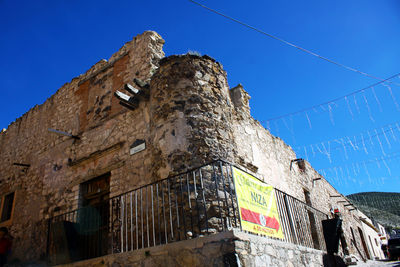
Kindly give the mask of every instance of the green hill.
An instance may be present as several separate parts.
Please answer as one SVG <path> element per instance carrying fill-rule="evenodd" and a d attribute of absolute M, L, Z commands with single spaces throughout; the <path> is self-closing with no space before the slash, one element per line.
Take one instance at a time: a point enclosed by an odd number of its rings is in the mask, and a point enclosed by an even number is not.
<path fill-rule="evenodd" d="M 365 192 L 361 193 L 352 194 L 347 196 L 359 209 L 369 217 L 373 219 L 384 226 L 389 231 L 393 228 L 400 228 L 400 193 L 371 192 Z"/>

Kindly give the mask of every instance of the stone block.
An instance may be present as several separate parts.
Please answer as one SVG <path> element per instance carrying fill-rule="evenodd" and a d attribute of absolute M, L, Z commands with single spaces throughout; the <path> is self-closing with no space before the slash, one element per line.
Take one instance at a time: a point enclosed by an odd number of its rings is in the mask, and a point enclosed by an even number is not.
<path fill-rule="evenodd" d="M 212 242 L 214 243 L 209 243 L 205 245 L 204 246 L 201 250 L 201 254 L 205 256 L 206 257 L 211 257 L 215 256 L 215 255 L 220 253 L 221 249 L 221 243 L 219 242 Z"/>
<path fill-rule="evenodd" d="M 257 255 L 258 253 L 258 249 L 256 244 L 251 242 L 250 245 L 250 254 L 253 255 Z"/>
<path fill-rule="evenodd" d="M 201 265 L 203 262 L 203 260 L 201 256 L 197 254 L 195 254 L 195 252 L 184 249 L 178 253 L 175 257 L 175 261 L 177 262 L 178 266 L 201 266 Z"/>
<path fill-rule="evenodd" d="M 294 255 L 293 250 L 288 250 L 287 253 L 288 253 L 288 257 L 289 259 L 293 259 L 294 257 Z"/>
<path fill-rule="evenodd" d="M 268 255 L 273 257 L 277 257 L 277 253 L 276 248 L 272 247 L 274 246 L 269 245 L 265 245 L 264 253 Z"/>

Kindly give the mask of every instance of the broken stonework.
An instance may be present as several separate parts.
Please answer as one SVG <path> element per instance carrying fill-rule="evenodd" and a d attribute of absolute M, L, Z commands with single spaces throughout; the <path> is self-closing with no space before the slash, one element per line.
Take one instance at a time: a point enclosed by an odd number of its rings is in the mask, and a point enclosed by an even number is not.
<path fill-rule="evenodd" d="M 165 178 L 168 174 L 181 172 L 193 166 L 200 166 L 211 160 L 221 158 L 229 160 L 233 159 L 234 149 L 231 141 L 233 136 L 231 126 L 233 109 L 229 95 L 229 90 L 226 78 L 226 74 L 221 65 L 208 57 L 202 57 L 190 55 L 172 56 L 161 60 L 160 67 L 151 80 L 151 88 L 150 111 L 153 119 L 151 123 L 154 148 L 153 165 L 153 175 Z"/>
<path fill-rule="evenodd" d="M 306 162 L 303 167 L 292 163 L 297 157 L 293 150 L 279 138 L 272 135 L 258 122 L 251 117 L 249 103 L 250 97 L 241 84 L 229 90 L 226 74 L 221 64 L 208 56 L 182 55 L 165 57 L 162 48 L 164 41 L 157 33 L 149 31 L 135 37 L 107 60 L 101 60 L 83 74 L 62 86 L 57 92 L 42 104 L 34 107 L 0 133 L 0 196 L 2 203 L 5 196 L 15 193 L 10 214 L 0 225 L 7 226 L 14 237 L 11 259 L 15 262 L 39 261 L 45 259 L 48 251 L 48 219 L 114 197 L 126 192 L 202 165 L 216 159 L 222 159 L 231 162 L 276 188 L 304 201 L 306 191 L 313 207 L 329 215 L 332 207 L 338 207 L 342 210 L 344 233 L 349 245 L 350 254 L 359 255 L 357 248 L 362 248 L 359 231 L 350 232 L 360 225 L 359 215 L 345 208 L 342 198 L 331 198 L 341 194 Z M 191 265 L 200 266 L 207 260 L 217 265 L 237 258 L 228 253 L 236 253 L 243 265 L 296 266 L 320 266 L 320 261 L 312 257 L 323 252 L 296 246 L 285 247 L 284 242 L 267 246 L 260 240 L 247 239 L 233 243 L 218 241 L 198 250 L 177 250 L 167 257 L 162 250 L 155 249 L 156 257 L 148 257 L 144 254 L 131 256 L 132 266 L 139 266 L 136 257 L 140 258 L 140 264 L 159 266 L 163 263 L 169 263 L 173 266 Z M 224 198 L 226 191 L 234 190 L 233 185 L 223 183 L 218 187 L 213 184 L 213 169 L 205 166 L 204 179 L 204 195 L 212 201 L 206 205 L 210 234 L 227 230 L 220 226 L 225 211 L 215 208 L 220 205 L 232 205 L 232 199 L 222 204 L 215 200 Z M 128 263 L 112 255 L 107 258 L 93 260 L 99 266 L 122 266 Z M 124 101 L 114 96 L 117 91 L 127 94 L 132 101 Z M 188 237 L 195 243 L 201 239 L 192 232 L 179 233 Z M 205 234 L 203 226 L 206 220 L 200 217 L 197 231 Z M 193 182 L 186 187 L 188 194 L 180 196 L 196 198 L 190 190 Z M 121 201 L 109 212 L 118 212 Z M 161 190 L 167 191 L 178 186 L 168 185 Z M 66 136 L 49 129 L 67 132 Z M 135 89 L 127 93 L 126 87 Z M 211 254 L 215 255 L 211 259 L 206 256 Z M 80 263 L 75 266 L 86 266 Z"/>

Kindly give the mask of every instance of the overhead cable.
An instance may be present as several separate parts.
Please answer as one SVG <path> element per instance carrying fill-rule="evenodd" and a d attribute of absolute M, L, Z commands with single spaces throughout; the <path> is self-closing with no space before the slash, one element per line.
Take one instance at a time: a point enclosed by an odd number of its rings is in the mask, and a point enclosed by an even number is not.
<path fill-rule="evenodd" d="M 378 77 L 359 70 L 348 66 L 318 54 L 309 50 L 294 44 L 276 36 L 263 31 L 255 27 L 243 22 L 239 20 L 224 14 L 218 11 L 208 7 L 204 5 L 193 0 L 188 0 L 191 2 L 197 5 L 214 13 L 232 21 L 258 32 L 269 37 L 279 41 L 285 44 L 300 50 L 311 55 L 346 69 L 360 74 L 369 77 L 373 78 L 377 80 L 384 81 L 383 79 Z"/>

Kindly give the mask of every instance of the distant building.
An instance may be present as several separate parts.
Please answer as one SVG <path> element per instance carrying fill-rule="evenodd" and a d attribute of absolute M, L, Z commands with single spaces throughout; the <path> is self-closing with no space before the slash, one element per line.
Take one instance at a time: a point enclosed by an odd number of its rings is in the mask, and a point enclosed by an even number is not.
<path fill-rule="evenodd" d="M 385 229 L 380 224 L 377 228 L 373 223 L 371 219 L 370 219 L 364 214 L 360 211 L 359 210 L 360 222 L 361 220 L 363 230 L 365 234 L 365 242 L 367 246 L 367 250 L 369 251 L 370 257 L 374 258 L 375 259 L 385 259 L 385 257 L 381 248 L 383 243 L 381 238 L 383 233 L 379 232 Z M 387 245 L 387 240 L 386 243 Z"/>
<path fill-rule="evenodd" d="M 380 224 L 376 222 L 374 222 L 374 226 L 378 229 L 378 234 L 380 238 L 382 244 L 387 245 L 388 238 L 389 236 L 386 231 L 383 225 Z"/>
<path fill-rule="evenodd" d="M 107 61 L 101 60 L 85 73 L 63 86 L 44 103 L 31 109 L 0 134 L 0 177 L 1 211 L 0 226 L 7 226 L 14 237 L 11 261 L 48 261 L 53 264 L 72 262 L 77 266 L 144 263 L 155 266 L 223 266 L 235 266 L 239 260 L 242 266 L 264 263 L 274 266 L 322 266 L 326 248 L 320 221 L 332 217 L 335 210 L 339 211 L 343 219 L 343 229 L 349 253 L 361 258 L 378 258 L 377 233 L 363 214 L 360 219 L 359 211 L 304 160 L 298 158 L 292 149 L 279 138 L 274 136 L 250 115 L 249 96 L 240 84 L 230 89 L 222 65 L 208 56 L 186 55 L 165 57 L 162 48 L 164 41 L 157 33 L 148 31 L 127 43 Z M 254 235 L 241 231 L 236 188 L 231 176 L 234 166 L 276 188 L 275 195 L 281 223 L 276 226 L 284 232 L 284 241 Z M 259 224 L 268 225 L 268 218 L 259 213 Z"/>

